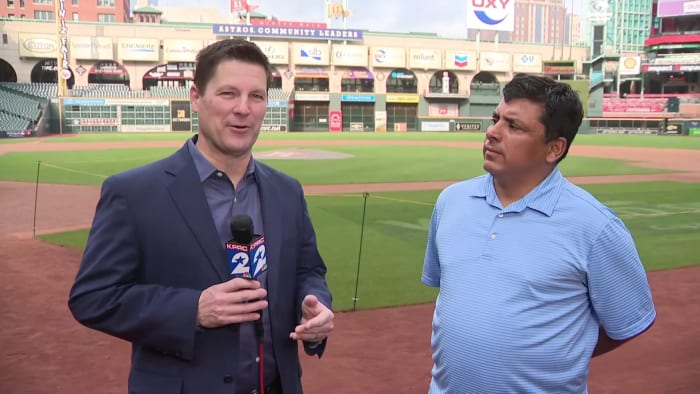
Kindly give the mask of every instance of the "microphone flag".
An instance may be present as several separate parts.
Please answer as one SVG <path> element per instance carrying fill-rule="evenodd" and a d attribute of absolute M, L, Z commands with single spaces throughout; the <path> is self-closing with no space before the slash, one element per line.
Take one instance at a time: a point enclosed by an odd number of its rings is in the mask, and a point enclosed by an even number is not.
<path fill-rule="evenodd" d="M 238 277 L 248 279 L 252 279 L 249 251 L 249 245 L 240 244 L 235 242 L 226 242 L 226 249 L 230 275 L 233 277 Z"/>
<path fill-rule="evenodd" d="M 253 278 L 258 278 L 263 272 L 267 270 L 267 264 L 266 253 L 265 240 L 264 236 L 255 237 L 257 238 L 250 244 L 249 251 L 250 271 Z"/>
<path fill-rule="evenodd" d="M 238 215 L 233 217 L 230 224 L 232 239 L 226 243 L 226 249 L 230 275 L 233 277 L 238 277 L 248 279 L 256 279 L 259 275 L 267 270 L 265 239 L 263 235 L 254 235 L 253 230 L 253 222 L 251 216 L 244 215 Z"/>

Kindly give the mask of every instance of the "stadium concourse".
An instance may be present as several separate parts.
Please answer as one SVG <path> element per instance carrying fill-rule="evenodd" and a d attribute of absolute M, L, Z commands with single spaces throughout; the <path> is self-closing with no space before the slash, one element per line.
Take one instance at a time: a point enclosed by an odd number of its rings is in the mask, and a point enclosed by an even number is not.
<path fill-rule="evenodd" d="M 67 292 L 76 271 L 81 252 L 75 249 L 56 246 L 32 239 L 32 220 L 34 185 L 15 182 L 0 182 L 0 190 L 4 206 L 0 214 L 0 284 L 5 292 L 0 309 L 4 317 L 0 322 L 0 392 L 10 394 L 94 394 L 123 393 L 126 388 L 130 349 L 127 343 L 82 327 L 72 319 L 66 305 Z M 330 340 L 328 351 L 320 361 L 302 355 L 305 389 L 309 394 L 426 393 L 431 365 L 429 338 L 433 303 L 336 314 L 336 331 Z M 592 360 L 589 393 L 696 393 L 700 383 L 700 313 L 700 293 L 696 290 L 700 279 L 700 266 L 652 272 L 649 277 L 658 311 L 658 320 L 647 334 L 615 351 Z M 53 198 L 40 204 L 39 233 L 88 226 L 98 194 L 98 186 L 41 185 L 42 193 L 49 193 Z M 663 179 L 691 182 L 700 182 L 700 151 L 639 148 L 618 148 L 573 146 L 571 156 L 612 157 L 647 166 L 679 170 L 671 174 L 663 174 Z M 27 143 L 0 145 L 0 152 L 94 149 L 107 147 L 172 146 L 176 142 L 124 143 L 94 144 L 79 143 L 44 144 L 41 138 Z M 388 190 L 433 188 L 442 186 L 434 183 L 317 186 L 305 188 L 309 194 Z M 631 177 L 573 178 L 579 183 L 659 180 L 658 175 L 648 174 Z M 328 145 L 330 141 L 307 141 L 307 146 Z M 284 141 L 274 141 L 276 145 L 284 146 Z M 464 144 L 466 148 L 479 144 Z"/>

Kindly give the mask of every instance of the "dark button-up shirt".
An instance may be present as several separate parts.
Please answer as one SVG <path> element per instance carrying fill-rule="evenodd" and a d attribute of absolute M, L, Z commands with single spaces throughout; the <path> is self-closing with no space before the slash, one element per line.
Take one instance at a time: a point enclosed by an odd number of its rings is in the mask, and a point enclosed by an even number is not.
<path fill-rule="evenodd" d="M 224 248 L 226 242 L 232 239 L 230 224 L 231 218 L 240 214 L 247 214 L 252 218 L 254 235 L 263 235 L 262 213 L 258 185 L 255 170 L 255 160 L 251 158 L 246 172 L 235 190 L 232 182 L 224 172 L 217 169 L 203 156 L 196 146 L 197 135 L 188 141 L 188 148 L 199 176 L 219 237 L 220 245 Z M 238 324 L 234 334 L 238 336 L 239 346 L 238 359 L 235 371 L 230 371 L 233 378 L 224 380 L 235 384 L 235 393 L 250 393 L 252 389 L 257 389 L 259 380 L 258 361 L 258 347 L 253 322 Z M 264 372 L 266 382 L 270 382 L 278 375 L 272 347 L 270 321 L 269 314 L 266 309 L 263 313 L 264 338 L 263 342 L 264 352 Z M 267 289 L 267 273 L 263 272 L 258 278 L 262 287 Z M 225 260 L 220 264 L 228 264 Z M 268 260 L 267 264 L 273 263 Z"/>

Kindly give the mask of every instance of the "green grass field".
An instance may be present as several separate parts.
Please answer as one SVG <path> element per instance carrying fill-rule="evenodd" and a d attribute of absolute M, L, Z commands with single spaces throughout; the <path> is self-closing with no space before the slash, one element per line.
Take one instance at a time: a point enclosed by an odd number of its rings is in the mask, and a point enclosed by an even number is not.
<path fill-rule="evenodd" d="M 342 133 L 310 132 L 303 133 L 293 132 L 287 133 L 263 133 L 260 137 L 261 141 L 288 140 L 302 141 L 307 140 L 397 140 L 424 141 L 466 141 L 479 142 L 483 140 L 483 133 L 412 132 L 406 133 L 376 133 L 346 132 Z M 700 138 L 651 135 L 580 134 L 576 138 L 574 144 L 581 145 L 647 147 L 685 149 L 700 149 Z M 65 135 L 61 137 L 42 138 L 43 142 L 50 143 L 98 142 L 149 141 L 183 141 L 192 134 L 178 132 L 176 133 L 122 133 Z M 0 139 L 0 143 L 16 143 L 20 142 L 29 143 L 36 139 Z"/>
<path fill-rule="evenodd" d="M 351 159 L 325 160 L 321 167 L 316 160 L 261 160 L 297 178 L 304 184 L 341 184 L 354 183 L 439 180 L 444 181 L 465 179 L 482 173 L 480 151 L 475 149 L 423 146 L 334 146 L 313 146 L 316 150 L 327 150 L 354 155 Z M 13 152 L 0 156 L 0 179 L 30 182 L 36 181 L 38 161 L 42 163 L 39 173 L 40 182 L 66 184 L 100 184 L 106 176 L 153 161 L 171 154 L 177 148 L 126 148 L 94 151 L 52 152 Z M 571 156 L 562 163 L 562 171 L 568 176 L 652 173 L 664 172 L 664 170 L 643 168 L 628 165 L 620 160 L 576 157 Z M 256 153 L 280 148 L 265 146 L 255 149 Z M 295 148 L 304 148 L 301 143 Z M 285 145 L 284 149 L 293 148 Z"/>
<path fill-rule="evenodd" d="M 361 257 L 359 264 L 358 308 L 390 306 L 433 301 L 436 291 L 419 283 L 429 218 L 439 190 L 417 192 L 373 193 L 368 197 Z M 699 263 L 700 247 L 700 184 L 683 184 L 671 182 L 589 185 L 584 187 L 619 213 L 635 237 L 643 262 L 649 271 Z M 421 146 L 329 146 L 312 147 L 354 154 L 355 158 L 320 162 L 312 160 L 265 160 L 269 164 L 298 178 L 305 184 L 314 184 L 463 179 L 482 173 L 480 153 L 474 149 Z M 358 256 L 362 217 L 363 199 L 360 194 L 323 196 L 308 196 L 309 209 L 316 228 L 320 249 L 329 267 L 328 278 L 338 311 L 352 308 L 358 268 Z M 42 160 L 41 182 L 99 185 L 105 176 L 166 156 L 176 148 L 138 149 L 129 148 L 94 151 L 28 153 L 11 153 L 0 156 L 0 179 L 35 181 L 38 160 Z M 566 175 L 624 174 L 662 171 L 633 167 L 616 160 L 568 157 L 561 168 Z M 602 141 L 612 144 L 620 140 L 623 146 L 656 146 L 674 143 L 669 148 L 700 149 L 699 139 L 650 136 L 579 136 L 578 144 Z M 412 133 L 402 135 L 349 133 L 341 135 L 345 139 L 389 139 L 402 137 L 406 139 L 480 141 L 483 135 L 465 134 L 434 134 L 430 136 Z M 43 240 L 82 249 L 87 236 L 87 229 L 66 233 L 43 235 Z M 301 148 L 305 139 L 334 139 L 336 135 L 319 133 L 301 134 L 264 134 L 265 139 L 295 139 Z M 73 138 L 60 138 L 55 141 L 111 141 L 136 139 L 133 134 L 118 135 L 85 135 Z M 146 139 L 184 139 L 185 135 L 150 134 L 137 136 Z M 261 152 L 276 147 L 266 146 L 255 150 Z"/>
<path fill-rule="evenodd" d="M 428 225 L 433 203 L 439 191 L 423 191 L 371 194 L 368 199 L 361 256 L 357 306 L 363 308 L 419 303 L 434 300 L 435 291 L 421 284 L 420 277 Z M 592 185 L 585 188 L 616 209 L 633 234 L 643 261 L 648 270 L 671 268 L 700 262 L 695 256 L 700 256 L 700 203 L 697 197 L 700 193 L 700 184 L 660 183 L 608 185 Z M 334 293 L 336 308 L 343 310 L 351 308 L 357 274 L 362 217 L 363 197 L 358 194 L 341 196 L 308 196 L 308 202 L 310 211 L 318 236 L 319 247 L 328 265 L 328 281 Z M 44 240 L 78 248 L 83 248 L 87 237 L 87 230 L 41 236 Z"/>

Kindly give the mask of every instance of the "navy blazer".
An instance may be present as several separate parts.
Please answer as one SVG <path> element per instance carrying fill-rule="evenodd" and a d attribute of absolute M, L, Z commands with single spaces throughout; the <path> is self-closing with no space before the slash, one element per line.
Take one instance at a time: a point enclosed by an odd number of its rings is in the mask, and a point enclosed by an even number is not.
<path fill-rule="evenodd" d="M 237 356 L 236 325 L 212 329 L 197 328 L 198 298 L 204 289 L 230 279 L 224 245 L 220 244 L 203 189 L 187 147 L 184 146 L 171 156 L 159 161 L 109 177 L 104 182 L 83 258 L 69 297 L 69 306 L 75 318 L 83 325 L 132 342 L 132 363 L 129 378 L 129 393 L 185 393 L 232 394 Z M 298 181 L 258 162 L 256 167 L 265 233 L 268 264 L 268 299 L 273 347 L 284 394 L 301 394 L 301 371 L 297 343 L 288 337 L 300 320 L 302 298 L 313 293 L 325 305 L 331 308 L 331 296 L 325 280 L 326 267 L 318 251 L 302 188 Z M 307 354 L 322 355 L 326 341 L 314 348 L 305 346 Z"/>

